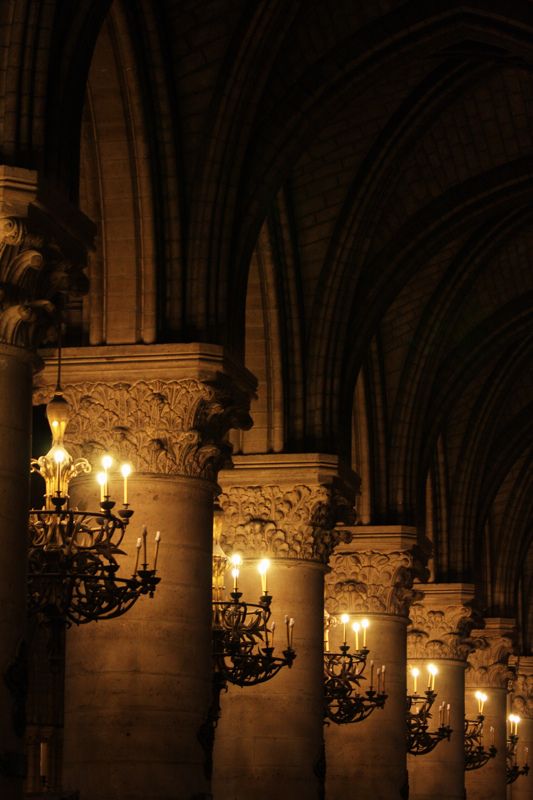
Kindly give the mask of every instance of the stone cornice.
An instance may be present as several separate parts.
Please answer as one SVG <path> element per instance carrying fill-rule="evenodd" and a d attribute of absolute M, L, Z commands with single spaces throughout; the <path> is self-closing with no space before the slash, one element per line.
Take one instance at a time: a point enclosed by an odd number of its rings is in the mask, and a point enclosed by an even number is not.
<path fill-rule="evenodd" d="M 194 378 L 206 382 L 216 381 L 221 374 L 229 377 L 238 389 L 253 397 L 257 383 L 255 377 L 218 345 L 202 343 L 167 343 L 152 345 L 112 345 L 63 348 L 61 356 L 63 380 L 65 384 L 86 383 L 99 381 L 114 383 L 156 379 L 168 381 Z M 57 349 L 43 349 L 39 352 L 45 363 L 45 368 L 35 381 L 37 394 L 36 401 L 40 402 L 52 392 L 55 385 L 57 369 Z"/>

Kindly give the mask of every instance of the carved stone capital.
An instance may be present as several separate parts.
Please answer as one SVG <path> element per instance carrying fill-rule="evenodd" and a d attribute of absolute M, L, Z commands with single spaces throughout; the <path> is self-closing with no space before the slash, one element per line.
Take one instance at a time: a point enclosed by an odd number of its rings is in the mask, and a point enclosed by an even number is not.
<path fill-rule="evenodd" d="M 224 439 L 230 427 L 248 427 L 252 424 L 248 412 L 249 399 L 221 376 L 217 381 L 202 381 L 195 378 L 170 381 L 157 380 L 128 383 L 86 383 L 69 385 L 65 390 L 65 396 L 71 408 L 71 416 L 65 437 L 67 445 L 74 455 L 82 454 L 92 461 L 105 452 L 113 453 L 115 457 L 131 463 L 137 472 L 141 472 L 175 475 L 215 480 L 218 470 L 231 455 L 231 445 Z"/>
<path fill-rule="evenodd" d="M 509 665 L 509 656 L 513 653 L 514 642 L 510 631 L 498 630 L 490 625 L 487 619 L 487 630 L 472 630 L 472 639 L 475 644 L 475 649 L 468 657 L 465 679 L 466 686 L 470 688 L 496 688 L 507 689 L 514 674 Z"/>
<path fill-rule="evenodd" d="M 473 610 L 470 606 L 463 604 L 451 605 L 441 608 L 429 608 L 426 601 L 413 603 L 409 613 L 411 623 L 407 635 L 408 659 L 443 659 L 466 660 L 475 647 L 475 643 L 469 636 L 471 630 L 477 623 Z"/>
<path fill-rule="evenodd" d="M 411 550 L 383 551 L 370 550 L 347 553 L 333 554 L 330 560 L 331 571 L 326 577 L 326 607 L 330 614 L 349 613 L 382 613 L 394 615 L 407 616 L 412 603 L 422 598 L 422 593 L 413 588 L 413 581 L 420 571 L 415 554 Z"/>
<path fill-rule="evenodd" d="M 222 543 L 226 550 L 237 550 L 246 556 L 253 557 L 267 553 L 270 557 L 315 561 L 326 563 L 333 548 L 342 537 L 342 532 L 334 531 L 337 514 L 336 491 L 332 486 L 299 484 L 292 487 L 273 485 L 249 486 L 230 486 L 218 498 L 224 513 Z"/>
<path fill-rule="evenodd" d="M 55 338 L 57 311 L 63 307 L 65 293 L 86 291 L 87 281 L 83 272 L 87 244 L 72 246 L 75 237 L 70 233 L 64 237 L 59 235 L 60 226 L 37 200 L 37 175 L 32 171 L 0 166 L 0 342 L 31 349 L 47 340 Z"/>
<path fill-rule="evenodd" d="M 512 711 L 523 718 L 533 719 L 533 657 L 518 657 L 516 667 L 516 675 L 513 682 L 512 693 Z"/>

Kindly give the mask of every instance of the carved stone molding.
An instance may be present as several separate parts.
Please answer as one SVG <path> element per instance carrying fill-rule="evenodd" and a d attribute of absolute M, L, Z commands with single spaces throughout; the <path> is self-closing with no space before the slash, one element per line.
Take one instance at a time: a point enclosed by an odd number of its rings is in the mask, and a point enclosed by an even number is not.
<path fill-rule="evenodd" d="M 533 676 L 527 676 L 519 674 L 516 679 L 514 687 L 512 704 L 514 713 L 519 715 L 523 718 L 533 719 Z"/>
<path fill-rule="evenodd" d="M 477 630 L 472 632 L 472 638 L 475 643 L 475 649 L 468 657 L 467 668 L 465 678 L 466 686 L 470 688 L 495 688 L 508 689 L 509 683 L 513 677 L 513 672 L 508 663 L 509 657 L 513 651 L 513 640 L 511 636 Z"/>
<path fill-rule="evenodd" d="M 222 543 L 228 551 L 237 550 L 247 557 L 254 557 L 261 553 L 277 558 L 285 558 L 326 563 L 333 548 L 343 537 L 342 530 L 335 531 L 337 494 L 333 486 L 299 484 L 293 487 L 274 485 L 230 487 L 218 497 L 224 513 Z"/>
<path fill-rule="evenodd" d="M 326 606 L 329 613 L 382 613 L 403 616 L 408 616 L 411 604 L 422 597 L 422 592 L 413 589 L 413 582 L 419 573 L 419 565 L 411 550 L 382 552 L 372 550 L 341 554 L 334 554 L 330 560 L 331 571 L 326 577 Z"/>
<path fill-rule="evenodd" d="M 66 434 L 66 443 L 73 456 L 82 454 L 92 462 L 104 452 L 111 452 L 116 457 L 131 463 L 136 471 L 169 475 L 178 475 L 215 480 L 219 469 L 231 454 L 231 446 L 224 438 L 230 427 L 250 427 L 251 421 L 248 410 L 249 399 L 221 376 L 218 381 L 201 381 L 197 379 L 138 381 L 134 383 L 88 383 L 69 385 L 64 392 L 71 409 L 71 415 Z"/>
<path fill-rule="evenodd" d="M 414 603 L 411 608 L 409 614 L 411 622 L 407 635 L 407 641 L 408 659 L 443 659 L 466 660 L 475 647 L 475 642 L 470 637 L 470 632 L 477 624 L 477 620 L 471 607 L 463 604 L 451 605 L 438 609 L 428 608 L 424 601 Z"/>
<path fill-rule="evenodd" d="M 518 714 L 523 718 L 533 719 L 533 657 L 521 657 L 517 659 L 516 672 L 512 688 L 512 706 L 513 712 Z"/>

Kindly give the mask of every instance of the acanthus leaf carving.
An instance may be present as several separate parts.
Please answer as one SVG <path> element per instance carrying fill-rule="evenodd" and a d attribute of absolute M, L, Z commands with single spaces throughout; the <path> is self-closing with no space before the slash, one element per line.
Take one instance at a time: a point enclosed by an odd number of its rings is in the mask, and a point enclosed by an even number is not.
<path fill-rule="evenodd" d="M 520 666 L 519 664 L 517 673 L 513 682 L 512 699 L 512 706 L 513 712 L 518 714 L 523 718 L 533 719 L 533 674 L 526 674 L 520 671 Z"/>
<path fill-rule="evenodd" d="M 125 460 L 131 462 L 137 472 L 179 475 L 215 480 L 218 470 L 231 456 L 231 444 L 224 438 L 231 424 L 248 426 L 252 423 L 247 411 L 249 399 L 222 378 L 218 385 L 194 379 L 183 379 L 174 381 L 153 380 L 111 384 L 97 383 L 74 384 L 67 387 L 64 393 L 72 411 L 66 435 L 67 444 L 74 454 L 83 454 L 91 460 L 108 451 Z"/>
<path fill-rule="evenodd" d="M 224 513 L 222 544 L 229 550 L 237 550 L 246 556 L 254 557 L 260 554 L 281 558 L 326 562 L 332 550 L 342 537 L 342 532 L 335 530 L 336 513 L 335 494 L 332 487 L 323 485 L 310 486 L 302 484 L 289 488 L 277 485 L 230 487 L 218 497 Z"/>
<path fill-rule="evenodd" d="M 423 600 L 413 604 L 409 612 L 410 620 L 407 636 L 408 658 L 413 659 L 443 659 L 466 660 L 468 656 L 475 648 L 475 642 L 470 636 L 470 631 L 476 626 L 478 621 L 472 607 L 463 604 L 449 605 L 442 608 L 430 609 Z"/>
<path fill-rule="evenodd" d="M 513 672 L 508 663 L 509 656 L 513 653 L 513 641 L 510 636 L 500 635 L 484 635 L 483 631 L 475 631 L 473 637 L 475 648 L 468 657 L 465 679 L 466 685 L 473 688 L 497 688 L 508 689 L 509 683 L 513 678 Z"/>
<path fill-rule="evenodd" d="M 86 291 L 87 283 L 82 264 L 75 264 L 65 257 L 56 243 L 35 230 L 31 230 L 28 219 L 14 217 L 0 217 L 0 342 L 31 349 L 56 337 L 58 309 L 62 307 L 64 293 Z"/>
<path fill-rule="evenodd" d="M 330 560 L 331 571 L 326 577 L 326 606 L 330 614 L 348 613 L 380 613 L 407 616 L 411 604 L 422 597 L 422 593 L 413 588 L 413 582 L 419 573 L 419 566 L 412 551 L 406 550 L 388 552 L 374 551 L 361 551 L 344 554 L 334 554 Z"/>

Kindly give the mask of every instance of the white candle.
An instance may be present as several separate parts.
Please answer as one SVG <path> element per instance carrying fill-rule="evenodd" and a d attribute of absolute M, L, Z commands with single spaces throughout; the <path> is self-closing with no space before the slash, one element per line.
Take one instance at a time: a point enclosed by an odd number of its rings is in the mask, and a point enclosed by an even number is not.
<path fill-rule="evenodd" d="M 265 558 L 259 562 L 258 566 L 258 570 L 261 577 L 261 582 L 262 594 L 265 595 L 267 594 L 267 572 L 270 565 L 270 561 Z"/>
<path fill-rule="evenodd" d="M 420 671 L 418 668 L 414 667 L 411 670 L 411 674 L 413 678 L 413 694 L 416 695 L 417 693 L 417 682 Z"/>
<path fill-rule="evenodd" d="M 346 645 L 346 626 L 349 621 L 349 615 L 347 614 L 342 614 L 341 617 L 341 621 L 343 625 L 343 644 Z"/>
<path fill-rule="evenodd" d="M 139 561 L 139 556 L 142 543 L 141 537 L 137 538 L 136 547 L 136 558 L 134 570 L 133 574 L 135 575 L 137 573 Z"/>
<path fill-rule="evenodd" d="M 111 468 L 113 461 L 112 457 L 107 454 L 102 457 L 102 465 L 104 469 L 105 479 L 104 489 L 104 493 L 106 497 L 109 495 L 108 482 L 108 470 Z"/>
<path fill-rule="evenodd" d="M 160 531 L 157 531 L 155 537 L 155 546 L 154 565 L 153 569 L 156 570 L 158 557 L 159 548 L 161 537 Z"/>
<path fill-rule="evenodd" d="M 361 626 L 363 630 L 363 648 L 366 648 L 367 644 L 367 630 L 369 626 L 369 622 L 368 619 L 364 618 L 361 622 Z"/>
<path fill-rule="evenodd" d="M 355 636 L 355 649 L 359 651 L 359 633 L 360 627 L 359 623 L 355 622 L 352 624 L 352 628 L 354 632 Z"/>
<path fill-rule="evenodd" d="M 128 504 L 128 478 L 132 471 L 131 464 L 126 463 L 121 466 L 121 472 L 123 479 L 123 504 L 126 505 Z"/>

